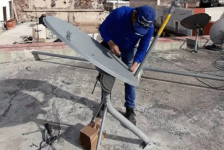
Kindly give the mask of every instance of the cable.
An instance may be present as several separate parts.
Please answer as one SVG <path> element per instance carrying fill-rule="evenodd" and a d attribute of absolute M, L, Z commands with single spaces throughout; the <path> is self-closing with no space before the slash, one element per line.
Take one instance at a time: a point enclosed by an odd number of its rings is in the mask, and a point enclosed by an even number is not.
<path fill-rule="evenodd" d="M 197 73 L 202 73 L 202 71 L 197 71 L 190 69 L 186 67 L 184 67 L 172 61 L 166 59 L 159 56 L 153 52 L 151 53 L 157 56 L 157 57 L 168 62 L 173 64 L 177 66 L 187 70 L 190 71 Z M 214 67 L 222 71 L 224 71 L 224 61 L 221 62 L 223 62 L 223 65 L 218 64 L 217 62 L 219 59 L 215 61 L 211 64 L 214 66 Z M 195 79 L 207 86 L 213 89 L 220 89 L 224 88 L 224 86 L 219 87 L 215 87 L 208 84 L 209 83 L 205 83 L 205 82 L 200 80 L 199 78 L 195 77 Z M 220 57 L 224 60 L 224 56 L 222 56 Z"/>
<path fill-rule="evenodd" d="M 218 60 L 215 60 L 212 64 L 215 68 L 221 71 L 224 71 L 224 60 L 216 59 Z"/>

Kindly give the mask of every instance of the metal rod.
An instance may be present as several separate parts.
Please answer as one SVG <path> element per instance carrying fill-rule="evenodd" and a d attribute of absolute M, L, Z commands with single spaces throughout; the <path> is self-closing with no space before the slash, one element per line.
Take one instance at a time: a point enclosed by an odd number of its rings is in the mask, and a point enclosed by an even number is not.
<path fill-rule="evenodd" d="M 172 2 L 169 12 L 166 17 L 158 32 L 157 33 L 157 34 L 149 48 L 143 60 L 138 68 L 135 73 L 136 78 L 141 70 L 142 70 L 143 66 L 145 63 L 148 57 L 150 52 L 154 47 L 156 43 L 157 42 L 159 37 L 163 31 L 170 18 L 172 14 L 175 10 L 175 6 L 176 8 L 178 4 L 179 4 L 180 0 L 176 0 L 172 1 Z"/>
<path fill-rule="evenodd" d="M 198 51 L 197 50 L 198 40 L 199 30 L 201 29 L 197 28 L 196 29 L 196 33 L 195 46 L 193 52 L 197 53 Z"/>
<path fill-rule="evenodd" d="M 97 110 L 93 116 L 93 117 L 91 121 L 92 122 L 94 122 L 96 117 L 97 117 L 98 114 L 102 107 L 105 102 L 102 100 L 101 101 L 101 102 L 98 108 L 97 109 Z"/>
<path fill-rule="evenodd" d="M 108 111 L 109 113 L 124 125 L 136 135 L 146 143 L 146 145 L 149 145 L 154 146 L 154 144 L 150 138 L 149 140 L 149 137 L 143 132 L 139 129 L 132 123 L 126 118 L 122 115 L 115 109 L 113 107 L 110 101 L 110 99 L 108 99 L 107 103 Z"/>
<path fill-rule="evenodd" d="M 87 61 L 86 59 L 78 57 L 70 56 L 63 55 L 50 53 L 43 52 L 37 51 L 32 51 L 32 54 L 36 55 L 40 54 L 38 55 L 43 55 L 56 57 L 70 59 L 74 60 Z"/>
<path fill-rule="evenodd" d="M 188 73 L 175 71 L 169 70 L 159 69 L 148 67 L 143 67 L 143 70 L 148 71 L 153 71 L 167 73 L 181 75 L 196 77 L 211 79 L 216 80 L 224 81 L 224 78 L 216 76 L 208 75 L 204 74 L 200 74 Z M 39 54 L 44 55 L 57 57 L 71 59 L 76 60 L 87 61 L 86 59 L 77 57 L 69 56 L 62 55 L 49 53 L 36 51 L 31 52 L 34 54 Z"/>
<path fill-rule="evenodd" d="M 144 67 L 143 70 L 147 71 L 151 71 L 160 72 L 173 74 L 180 75 L 189 76 L 203 78 L 209 79 L 216 80 L 224 81 L 224 77 L 215 76 L 203 74 L 190 73 L 189 71 L 189 73 L 185 72 L 173 71 L 171 70 L 159 69 L 148 67 Z"/>
<path fill-rule="evenodd" d="M 105 104 L 103 117 L 102 120 L 100 128 L 100 133 L 99 131 L 98 139 L 96 147 L 96 150 L 100 149 L 99 148 L 99 147 L 101 140 L 103 128 L 107 113 L 107 101 L 109 101 L 110 97 L 110 93 L 108 93 L 104 91 L 101 92 L 103 92 L 102 95 L 103 93 L 102 100 L 102 101 L 106 102 L 103 104 Z"/>

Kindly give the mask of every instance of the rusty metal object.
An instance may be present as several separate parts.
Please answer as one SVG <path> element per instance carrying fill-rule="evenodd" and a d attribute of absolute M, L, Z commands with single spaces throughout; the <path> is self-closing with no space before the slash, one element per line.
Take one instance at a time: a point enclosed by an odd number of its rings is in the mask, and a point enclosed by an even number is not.
<path fill-rule="evenodd" d="M 82 129 L 81 128 L 79 140 L 81 145 L 86 149 L 89 150 L 93 150 L 95 149 L 97 144 L 98 136 L 100 129 L 100 124 L 101 126 L 100 120 L 101 119 L 97 118 L 96 117 L 95 122 L 92 122 L 86 126 Z M 105 133 L 102 133 L 102 135 L 101 142 L 105 137 Z"/>
<path fill-rule="evenodd" d="M 14 19 L 10 19 L 12 20 L 8 20 L 6 23 L 6 29 L 9 30 L 15 27 L 16 23 Z"/>

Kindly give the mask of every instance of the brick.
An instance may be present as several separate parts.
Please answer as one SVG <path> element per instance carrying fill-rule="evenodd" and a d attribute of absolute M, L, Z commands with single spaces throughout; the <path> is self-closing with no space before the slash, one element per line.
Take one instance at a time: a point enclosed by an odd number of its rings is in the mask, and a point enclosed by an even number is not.
<path fill-rule="evenodd" d="M 27 47 L 28 44 L 14 44 L 13 47 Z"/>
<path fill-rule="evenodd" d="M 11 45 L 0 45 L 0 49 L 3 48 L 10 48 L 14 46 L 10 44 Z"/>
<path fill-rule="evenodd" d="M 29 43 L 31 44 L 27 44 L 27 47 L 39 47 L 39 43 Z"/>
<path fill-rule="evenodd" d="M 52 49 L 64 49 L 65 47 L 65 45 L 52 45 Z"/>
<path fill-rule="evenodd" d="M 62 46 L 66 45 L 62 42 L 54 42 L 53 41 L 52 46 L 59 45 L 64 45 Z"/>
<path fill-rule="evenodd" d="M 39 43 L 39 46 L 52 46 L 52 42 L 47 42 L 45 43 Z"/>
<path fill-rule="evenodd" d="M 12 49 L 10 48 L 0 48 L 1 53 L 2 52 L 6 51 L 10 51 Z"/>
<path fill-rule="evenodd" d="M 52 49 L 52 46 L 40 46 L 36 49 L 39 50 Z"/>
<path fill-rule="evenodd" d="M 12 49 L 11 47 L 9 51 L 22 51 L 26 49 L 26 47 L 12 47 Z"/>

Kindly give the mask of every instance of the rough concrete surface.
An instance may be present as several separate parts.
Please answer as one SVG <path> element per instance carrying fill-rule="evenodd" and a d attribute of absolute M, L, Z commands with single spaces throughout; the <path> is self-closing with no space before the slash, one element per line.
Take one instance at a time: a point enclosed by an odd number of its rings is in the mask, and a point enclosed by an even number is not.
<path fill-rule="evenodd" d="M 78 141 L 80 128 L 88 124 L 100 101 L 100 91 L 99 84 L 93 95 L 91 93 L 98 73 L 90 63 L 76 61 L 63 59 L 48 60 L 23 62 L 0 64 L 0 150 L 37 150 L 42 139 L 41 131 L 45 122 L 49 121 L 60 122 L 61 128 L 61 138 L 53 145 L 56 150 L 78 150 L 82 149 Z M 137 89 L 136 108 L 137 126 L 147 134 L 155 143 L 157 147 L 151 150 L 224 150 L 224 118 L 223 89 L 213 89 L 209 87 L 195 78 L 151 72 L 144 72 L 140 85 Z M 190 70 L 211 74 L 223 75 L 223 71 L 217 69 L 211 64 L 214 60 L 221 59 L 222 52 L 209 52 L 201 49 L 198 54 L 193 54 L 187 51 L 179 50 L 170 50 L 168 51 L 152 52 L 149 61 L 147 65 L 152 67 L 182 71 L 186 72 Z M 119 122 L 108 113 L 105 124 L 106 138 L 101 144 L 100 150 L 140 150 L 139 145 L 142 141 L 130 131 L 121 126 Z M 120 111 L 124 111 L 124 87 L 122 82 L 116 81 L 112 94 L 112 102 L 114 107 Z M 216 81 L 201 79 L 200 80 L 214 87 L 222 87 L 224 83 L 220 81 Z M 215 62 L 221 65 L 221 62 Z M 48 149 L 48 146 L 42 150 Z"/>
<path fill-rule="evenodd" d="M 0 45 L 12 44 L 15 42 L 22 43 L 24 42 L 23 38 L 26 37 L 33 36 L 33 27 L 36 26 L 37 22 L 26 22 L 21 24 L 16 26 L 17 27 L 10 29 L 12 30 L 5 30 L 2 34 L 0 31 Z M 98 25 L 85 25 L 79 24 L 81 25 L 76 25 L 79 29 L 88 34 L 98 33 Z M 47 39 L 46 38 L 45 42 L 52 42 L 56 40 L 57 39 L 56 35 L 52 34 L 52 33 L 50 30 L 46 29 L 46 33 Z M 35 38 L 34 41 L 33 39 L 34 43 L 35 43 Z"/>
<path fill-rule="evenodd" d="M 33 33 L 32 28 L 38 23 L 36 22 L 26 22 L 21 24 L 16 26 L 16 27 L 9 30 L 5 30 L 4 32 L 0 34 L 0 45 L 13 44 L 14 42 L 23 43 L 24 41 L 24 39 L 22 38 L 28 37 L 33 35 Z M 56 38 L 54 35 L 51 39 L 46 39 L 46 42 L 51 42 L 57 39 Z M 46 36 L 49 37 L 49 35 Z M 51 32 L 46 32 L 49 33 Z M 35 39 L 34 40 L 35 42 Z"/>

